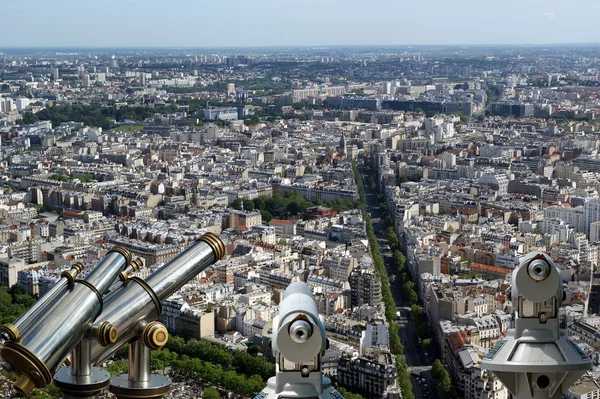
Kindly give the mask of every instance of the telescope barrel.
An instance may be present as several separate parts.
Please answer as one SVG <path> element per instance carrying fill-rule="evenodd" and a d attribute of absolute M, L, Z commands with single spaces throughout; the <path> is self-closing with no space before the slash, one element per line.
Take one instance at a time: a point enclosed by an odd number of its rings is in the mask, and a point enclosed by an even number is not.
<path fill-rule="evenodd" d="M 61 279 L 44 295 L 35 302 L 34 305 L 23 314 L 13 323 L 7 323 L 1 328 L 0 333 L 1 337 L 7 340 L 17 340 L 28 331 L 37 321 L 45 313 L 55 304 L 60 300 L 58 298 L 67 293 L 66 287 L 73 284 L 76 277 L 83 270 L 83 264 L 78 262 L 72 266 L 70 270 L 64 271 L 61 275 Z"/>
<path fill-rule="evenodd" d="M 131 261 L 131 254 L 127 249 L 118 246 L 113 248 L 84 280 L 75 280 L 67 295 L 61 296 L 61 301 L 49 309 L 31 328 L 18 342 L 7 342 L 0 352 L 3 359 L 19 376 L 15 384 L 15 389 L 21 394 L 27 394 L 35 387 L 41 388 L 52 381 L 52 376 L 60 364 L 74 348 L 83 336 L 86 330 L 101 312 L 103 305 L 102 296 L 112 283 Z"/>
<path fill-rule="evenodd" d="M 220 259 L 225 255 L 225 248 L 221 239 L 216 234 L 208 233 L 199 238 L 196 242 L 158 270 L 151 274 L 145 281 L 135 277 L 128 279 L 121 288 L 114 291 L 105 299 L 104 309 L 98 320 L 107 321 L 119 331 L 119 336 L 114 344 L 103 347 L 96 342 L 92 342 L 91 356 L 93 364 L 98 364 L 109 358 L 123 345 L 131 341 L 143 328 L 146 323 L 160 319 L 162 311 L 161 303 L 178 290 L 195 276 Z"/>

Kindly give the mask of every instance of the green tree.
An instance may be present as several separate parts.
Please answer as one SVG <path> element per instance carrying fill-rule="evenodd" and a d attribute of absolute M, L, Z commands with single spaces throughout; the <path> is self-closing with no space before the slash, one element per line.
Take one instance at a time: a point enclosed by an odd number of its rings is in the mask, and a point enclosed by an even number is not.
<path fill-rule="evenodd" d="M 425 338 L 427 339 L 423 339 L 422 342 L 421 346 L 423 350 L 427 351 L 431 349 L 432 345 L 432 342 L 430 338 Z"/>
<path fill-rule="evenodd" d="M 244 210 L 249 211 L 254 211 L 255 207 L 254 202 L 251 200 L 244 200 L 243 202 L 244 206 Z"/>
<path fill-rule="evenodd" d="M 156 370 L 164 370 L 165 368 L 165 364 L 163 360 L 153 357 L 151 360 L 151 368 L 153 371 Z"/>
<path fill-rule="evenodd" d="M 21 120 L 17 120 L 17 123 L 22 124 L 32 124 L 38 121 L 39 120 L 37 116 L 34 114 L 30 112 L 25 112 Z"/>
<path fill-rule="evenodd" d="M 52 399 L 55 398 L 51 395 L 43 391 L 36 389 L 34 389 L 30 394 L 25 397 L 28 399 Z"/>
<path fill-rule="evenodd" d="M 387 228 L 387 236 L 389 245 L 391 250 L 394 251 L 398 250 L 399 246 L 399 241 L 397 236 L 393 228 L 391 226 Z"/>
<path fill-rule="evenodd" d="M 437 359 L 433 362 L 432 366 L 431 373 L 434 379 L 439 380 L 444 373 L 446 373 L 446 371 L 444 367 L 439 359 Z"/>
<path fill-rule="evenodd" d="M 108 365 L 107 370 L 110 374 L 112 376 L 116 376 L 122 374 L 126 374 L 128 371 L 128 364 L 126 360 L 119 359 L 112 362 L 112 363 Z"/>
<path fill-rule="evenodd" d="M 411 304 L 411 315 L 414 321 L 420 321 L 422 317 L 422 307 L 417 304 L 413 304 L 412 306 Z"/>
<path fill-rule="evenodd" d="M 363 397 L 362 395 L 350 392 L 345 388 L 340 386 L 336 386 L 336 390 L 346 399 L 362 399 Z"/>
<path fill-rule="evenodd" d="M 454 388 L 453 388 L 451 380 L 448 374 L 447 373 L 439 380 L 438 387 L 438 394 L 441 398 L 446 399 L 451 399 L 455 398 Z"/>
<path fill-rule="evenodd" d="M 240 198 L 236 198 L 230 205 L 230 207 L 236 209 L 236 210 L 240 210 L 241 208 L 242 200 Z"/>
<path fill-rule="evenodd" d="M 212 387 L 209 387 L 204 390 L 202 398 L 205 399 L 219 399 L 220 397 L 219 391 Z"/>

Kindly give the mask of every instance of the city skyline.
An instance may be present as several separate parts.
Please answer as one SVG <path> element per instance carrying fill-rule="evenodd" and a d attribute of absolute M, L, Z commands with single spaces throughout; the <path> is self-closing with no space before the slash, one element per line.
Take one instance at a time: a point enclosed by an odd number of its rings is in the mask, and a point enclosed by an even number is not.
<path fill-rule="evenodd" d="M 587 0 L 566 4 L 557 0 L 546 1 L 532 0 L 522 1 L 506 0 L 492 8 L 474 0 L 463 0 L 451 3 L 435 0 L 426 9 L 417 4 L 401 4 L 385 0 L 371 2 L 372 16 L 364 17 L 364 4 L 355 0 L 346 1 L 343 8 L 333 1 L 306 0 L 301 9 L 275 7 L 276 2 L 268 1 L 249 3 L 236 0 L 207 4 L 189 0 L 182 0 L 170 3 L 167 9 L 163 3 L 153 0 L 106 1 L 102 7 L 91 7 L 87 4 L 68 0 L 51 3 L 38 0 L 28 0 L 16 4 L 3 0 L 0 3 L 0 17 L 6 30 L 20 33 L 0 38 L 0 47 L 117 47 L 121 48 L 142 47 L 192 47 L 197 48 L 236 47 L 319 46 L 366 45 L 532 45 L 586 43 L 600 43 L 600 35 L 594 27 L 594 16 L 600 12 L 600 4 Z"/>

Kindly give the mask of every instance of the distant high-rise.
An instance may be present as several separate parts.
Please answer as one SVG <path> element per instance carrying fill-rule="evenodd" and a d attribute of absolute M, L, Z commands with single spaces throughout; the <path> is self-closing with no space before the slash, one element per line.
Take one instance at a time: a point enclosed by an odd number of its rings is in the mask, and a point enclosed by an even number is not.
<path fill-rule="evenodd" d="M 382 84 L 382 94 L 391 94 L 392 86 L 392 82 L 388 81 L 384 81 Z"/>
<path fill-rule="evenodd" d="M 338 155 L 342 157 L 346 157 L 347 153 L 347 145 L 346 140 L 345 133 L 342 133 L 342 136 L 340 140 L 338 151 Z"/>
<path fill-rule="evenodd" d="M 235 84 L 233 83 L 229 83 L 227 86 L 227 94 L 228 96 L 235 95 L 236 90 L 235 88 Z"/>
<path fill-rule="evenodd" d="M 91 86 L 91 79 L 89 74 L 85 74 L 83 77 L 83 85 L 84 87 L 88 87 Z"/>
<path fill-rule="evenodd" d="M 139 75 L 139 82 L 141 86 L 145 86 L 146 84 L 146 76 L 144 72 L 140 72 Z"/>
<path fill-rule="evenodd" d="M 591 199 L 585 203 L 584 208 L 585 228 L 585 232 L 589 238 L 591 228 L 593 223 L 600 221 L 600 199 Z"/>
<path fill-rule="evenodd" d="M 111 59 L 110 62 L 110 67 L 111 69 L 115 69 L 118 68 L 118 63 L 116 59 Z"/>
<path fill-rule="evenodd" d="M 53 67 L 53 80 L 58 80 L 59 78 L 59 69 L 55 67 L 54 69 Z"/>

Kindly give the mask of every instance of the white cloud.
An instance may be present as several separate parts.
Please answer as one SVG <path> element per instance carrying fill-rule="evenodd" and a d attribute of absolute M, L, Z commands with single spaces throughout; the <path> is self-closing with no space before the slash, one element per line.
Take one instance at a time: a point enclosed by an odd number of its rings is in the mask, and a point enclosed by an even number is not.
<path fill-rule="evenodd" d="M 549 19 L 553 20 L 558 18 L 557 17 L 556 14 L 552 12 L 543 12 L 542 15 L 543 15 Z"/>

